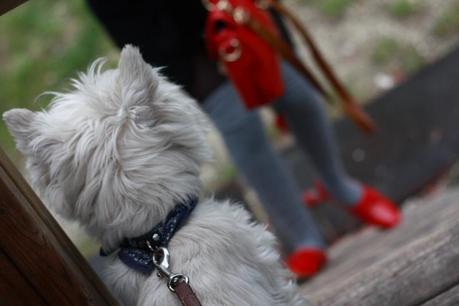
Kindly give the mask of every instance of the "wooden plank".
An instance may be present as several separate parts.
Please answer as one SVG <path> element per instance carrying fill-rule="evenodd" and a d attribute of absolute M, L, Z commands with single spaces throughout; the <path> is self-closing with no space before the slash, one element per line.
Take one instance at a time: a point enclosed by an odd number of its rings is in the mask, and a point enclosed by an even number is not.
<path fill-rule="evenodd" d="M 369 266 L 383 260 L 396 250 L 402 249 L 406 247 L 408 242 L 413 242 L 424 237 L 426 233 L 430 233 L 438 229 L 445 221 L 454 218 L 459 219 L 459 210 L 456 204 L 455 194 L 449 194 L 448 196 L 431 198 L 408 203 L 404 208 L 404 221 L 399 227 L 394 230 L 386 231 L 379 231 L 375 229 L 367 228 L 356 234 L 344 238 L 330 248 L 329 253 L 330 260 L 329 269 L 307 284 L 311 291 L 319 290 L 328 284 L 339 282 L 343 276 L 348 276 L 360 272 L 363 266 Z"/>
<path fill-rule="evenodd" d="M 344 239 L 330 249 L 330 263 L 324 272 L 303 286 L 303 291 L 317 305 L 339 306 L 352 305 L 404 306 L 420 304 L 433 298 L 459 283 L 459 208 L 458 203 L 459 191 L 442 194 L 437 197 L 418 200 L 405 206 L 404 222 L 398 229 L 383 232 L 368 228 Z"/>
<path fill-rule="evenodd" d="M 26 305 L 42 306 L 46 305 L 43 299 L 30 285 L 27 280 L 16 268 L 7 256 L 0 250 L 0 305 L 4 306 L 17 305 L 17 306 L 21 305 L 28 306 Z"/>
<path fill-rule="evenodd" d="M 442 293 L 438 296 L 425 303 L 424 303 L 420 306 L 452 306 L 459 305 L 459 284 L 456 284 L 458 285 Z"/>
<path fill-rule="evenodd" d="M 402 252 L 398 256 L 382 262 L 348 279 L 347 283 L 330 292 L 323 292 L 317 300 L 313 299 L 318 305 L 340 306 L 349 305 L 401 305 L 415 305 L 436 295 L 454 282 L 459 281 L 459 229 L 453 229 L 451 234 L 441 231 L 429 236 L 424 240 L 418 242 Z"/>
<path fill-rule="evenodd" d="M 27 275 L 31 287 L 42 295 L 48 305 L 117 305 L 117 303 L 75 247 L 68 238 L 1 149 L 0 150 L 0 248 L 12 261 L 22 275 Z"/>
<path fill-rule="evenodd" d="M 22 4 L 26 2 L 28 0 L 1 0 L 0 3 L 0 16 L 13 9 Z"/>

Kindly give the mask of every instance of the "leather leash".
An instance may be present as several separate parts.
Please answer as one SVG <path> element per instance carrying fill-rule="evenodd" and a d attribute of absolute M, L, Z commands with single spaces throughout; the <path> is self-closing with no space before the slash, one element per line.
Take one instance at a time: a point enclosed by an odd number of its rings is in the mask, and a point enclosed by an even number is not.
<path fill-rule="evenodd" d="M 157 274 L 159 278 L 166 278 L 167 286 L 171 292 L 175 293 L 178 298 L 183 306 L 202 306 L 199 300 L 189 284 L 189 280 L 187 276 L 183 274 L 178 273 L 174 273 L 169 270 L 170 262 L 170 255 L 169 250 L 165 247 L 157 247 L 159 248 L 152 249 L 153 253 L 152 260 L 155 267 L 157 268 L 158 272 Z"/>
<path fill-rule="evenodd" d="M 327 62 L 318 48 L 313 39 L 302 22 L 282 4 L 278 1 L 274 0 L 266 0 L 268 5 L 287 18 L 291 22 L 294 27 L 300 34 L 304 42 L 310 49 L 312 56 L 324 75 L 337 93 L 343 103 L 343 108 L 346 114 L 363 130 L 368 133 L 373 133 L 376 129 L 376 124 L 361 108 L 352 96 L 342 84 L 339 80 L 331 67 Z"/>
<path fill-rule="evenodd" d="M 181 282 L 175 286 L 175 293 L 179 299 L 183 306 L 201 306 L 201 304 L 197 297 L 188 283 L 184 282 Z"/>

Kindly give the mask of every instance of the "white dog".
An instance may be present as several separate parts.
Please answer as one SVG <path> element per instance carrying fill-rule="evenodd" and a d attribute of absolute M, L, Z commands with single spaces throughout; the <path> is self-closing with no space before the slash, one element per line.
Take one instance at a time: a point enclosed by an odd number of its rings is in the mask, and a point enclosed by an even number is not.
<path fill-rule="evenodd" d="M 117 254 L 117 250 L 125 239 L 143 235 L 165 220 L 179 202 L 189 206 L 189 199 L 197 197 L 200 191 L 200 166 L 208 159 L 210 151 L 206 143 L 207 121 L 195 102 L 177 86 L 169 82 L 155 69 L 144 62 L 138 49 L 127 45 L 122 51 L 118 69 L 102 71 L 103 60 L 97 61 L 73 83 L 74 91 L 67 93 L 58 93 L 47 111 L 38 112 L 18 108 L 4 113 L 4 119 L 20 150 L 27 157 L 27 166 L 32 184 L 48 205 L 66 218 L 79 221 L 88 232 L 99 240 L 104 250 L 114 251 L 109 257 L 108 280 L 113 292 L 128 305 L 157 305 L 161 306 L 180 305 L 177 297 L 169 291 L 164 278 L 159 278 L 156 273 L 146 275 L 126 265 Z M 218 202 L 212 199 L 201 200 L 167 245 L 171 255 L 170 270 L 188 276 L 193 289 L 203 305 L 235 305 L 239 306 L 302 305 L 308 304 L 299 294 L 287 270 L 281 265 L 274 238 L 264 227 L 251 223 L 249 214 L 241 207 L 227 202 Z"/>

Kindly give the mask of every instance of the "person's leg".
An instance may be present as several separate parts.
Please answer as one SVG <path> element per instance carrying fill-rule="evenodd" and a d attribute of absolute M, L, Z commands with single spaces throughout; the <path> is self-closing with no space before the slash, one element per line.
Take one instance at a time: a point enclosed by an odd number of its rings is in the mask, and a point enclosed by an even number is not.
<path fill-rule="evenodd" d="M 351 206 L 359 201 L 362 195 L 362 188 L 361 184 L 350 178 L 347 174 L 342 164 L 337 146 L 335 142 L 333 131 L 324 106 L 322 101 L 310 84 L 289 65 L 283 62 L 282 67 L 282 75 L 285 87 L 285 94 L 273 105 L 283 116 L 284 114 L 289 127 L 292 131 L 300 147 L 307 151 L 322 178 L 327 190 L 336 199 L 340 202 Z"/>
<path fill-rule="evenodd" d="M 268 140 L 258 114 L 253 111 L 247 111 L 233 87 L 229 83 L 225 83 L 216 90 L 204 101 L 203 108 L 209 115 L 222 135 L 231 157 L 237 168 L 250 186 L 254 188 L 269 216 L 274 229 L 288 253 L 300 248 L 308 247 L 323 248 L 324 242 L 311 215 L 302 204 L 301 193 L 291 174 L 284 166 L 280 158 L 273 150 Z"/>
<path fill-rule="evenodd" d="M 376 190 L 366 185 L 361 184 L 348 176 L 342 164 L 336 144 L 330 122 L 326 116 L 323 103 L 308 82 L 291 67 L 287 63 L 282 63 L 282 74 L 285 86 L 285 93 L 275 104 L 276 109 L 284 115 L 300 146 L 309 152 L 312 159 L 321 174 L 327 192 L 338 202 L 347 206 L 349 212 L 364 222 L 385 229 L 395 227 L 402 219 L 400 211 L 394 203 Z"/>

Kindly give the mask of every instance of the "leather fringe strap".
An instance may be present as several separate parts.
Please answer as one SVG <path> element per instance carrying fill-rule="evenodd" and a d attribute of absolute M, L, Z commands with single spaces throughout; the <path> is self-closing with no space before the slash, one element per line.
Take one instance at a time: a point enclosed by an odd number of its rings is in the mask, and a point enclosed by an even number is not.
<path fill-rule="evenodd" d="M 277 36 L 269 31 L 265 30 L 261 24 L 256 20 L 252 18 L 247 17 L 245 24 L 254 32 L 263 39 L 275 50 L 286 60 L 293 66 L 325 97 L 329 98 L 328 94 L 321 84 L 317 79 L 309 70 L 306 66 L 295 54 L 293 50 L 285 41 L 281 39 Z"/>
<path fill-rule="evenodd" d="M 343 108 L 345 113 L 364 131 L 370 133 L 375 131 L 376 125 L 372 119 L 365 113 L 346 89 L 341 83 L 336 76 L 330 65 L 326 61 L 316 45 L 312 37 L 308 32 L 306 28 L 293 13 L 292 13 L 283 5 L 279 1 L 271 0 L 267 0 L 270 6 L 288 19 L 300 34 L 304 42 L 309 48 L 314 59 L 324 75 L 333 87 L 343 103 Z"/>
<path fill-rule="evenodd" d="M 287 8 L 278 1 L 274 0 L 261 0 L 258 4 L 262 7 L 271 7 L 290 21 L 294 27 L 300 34 L 304 42 L 308 47 L 311 52 L 313 58 L 323 74 L 333 88 L 343 104 L 343 110 L 350 119 L 362 130 L 367 133 L 372 133 L 376 131 L 376 125 L 372 118 L 367 114 L 363 110 L 339 80 L 331 67 L 327 62 L 323 56 L 305 27 L 298 18 L 291 13 Z M 246 24 L 276 50 L 291 64 L 312 83 L 313 86 L 328 99 L 330 100 L 330 97 L 302 61 L 296 55 L 290 46 L 272 33 L 267 31 L 254 19 L 248 16 L 245 21 Z"/>

